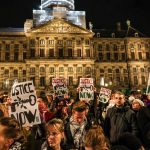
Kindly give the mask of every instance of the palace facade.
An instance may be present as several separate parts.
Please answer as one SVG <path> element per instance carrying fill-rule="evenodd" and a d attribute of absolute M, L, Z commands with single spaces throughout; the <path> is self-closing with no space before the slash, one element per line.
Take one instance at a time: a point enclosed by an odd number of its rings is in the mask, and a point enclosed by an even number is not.
<path fill-rule="evenodd" d="M 33 80 L 34 83 L 37 90 L 50 90 L 52 83 L 52 78 L 63 77 L 66 79 L 68 88 L 72 89 L 78 86 L 79 80 L 82 77 L 93 77 L 95 82 L 95 87 L 106 86 L 112 89 L 145 89 L 147 85 L 148 74 L 150 71 L 150 38 L 137 31 L 131 26 L 128 20 L 128 31 L 122 30 L 119 22 L 117 25 L 117 29 L 112 31 L 108 30 L 101 30 L 93 29 L 93 25 L 89 23 L 89 30 L 86 26 L 85 12 L 81 11 L 74 11 L 74 0 L 62 0 L 50 1 L 42 0 L 41 10 L 33 10 L 33 19 L 28 19 L 25 21 L 24 28 L 0 28 L 0 89 L 10 89 L 15 80 L 19 82 L 24 81 Z"/>

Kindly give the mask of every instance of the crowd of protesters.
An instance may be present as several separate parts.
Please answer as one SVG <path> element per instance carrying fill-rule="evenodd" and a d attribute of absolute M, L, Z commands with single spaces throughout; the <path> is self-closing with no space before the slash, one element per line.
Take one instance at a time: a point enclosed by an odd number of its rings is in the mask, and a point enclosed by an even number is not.
<path fill-rule="evenodd" d="M 117 91 L 112 93 L 111 97 L 108 103 L 106 104 L 101 103 L 97 98 L 97 92 L 94 96 L 94 100 L 89 101 L 81 100 L 79 98 L 79 94 L 75 98 L 64 94 L 64 97 L 60 97 L 53 94 L 46 94 L 43 92 L 38 96 L 37 101 L 41 119 L 41 124 L 25 127 L 20 126 L 17 120 L 9 117 L 8 106 L 11 105 L 11 99 L 8 95 L 3 93 L 0 97 L 0 150 L 150 150 L 150 95 L 143 95 L 136 92 L 132 92 L 130 96 L 125 96 L 122 92 Z"/>

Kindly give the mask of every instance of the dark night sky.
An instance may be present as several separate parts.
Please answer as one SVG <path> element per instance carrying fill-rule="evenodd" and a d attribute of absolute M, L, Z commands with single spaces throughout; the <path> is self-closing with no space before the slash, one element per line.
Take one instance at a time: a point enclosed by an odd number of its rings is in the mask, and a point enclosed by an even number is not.
<path fill-rule="evenodd" d="M 149 0 L 75 0 L 76 11 L 77 10 L 82 10 L 86 11 L 86 13 L 87 21 L 91 21 L 93 23 L 94 27 L 94 28 L 105 29 L 114 29 L 116 26 L 116 22 L 120 21 L 124 29 L 125 27 L 126 29 L 126 21 L 128 18 L 131 22 L 131 25 L 138 30 L 142 32 L 146 35 L 150 35 L 150 11 L 148 3 Z M 32 18 L 32 8 L 36 9 L 38 8 L 40 4 L 40 0 L 3 0 L 0 5 L 0 27 L 23 27 L 23 25 L 26 19 L 28 19 Z"/>

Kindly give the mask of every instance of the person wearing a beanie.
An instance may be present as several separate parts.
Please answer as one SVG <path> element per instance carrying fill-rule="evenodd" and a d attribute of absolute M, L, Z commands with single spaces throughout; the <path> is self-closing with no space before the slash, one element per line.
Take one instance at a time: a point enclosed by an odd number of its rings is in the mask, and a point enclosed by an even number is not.
<path fill-rule="evenodd" d="M 131 107 L 134 112 L 137 113 L 139 109 L 142 109 L 140 108 L 144 107 L 144 103 L 139 99 L 134 99 L 132 102 Z"/>

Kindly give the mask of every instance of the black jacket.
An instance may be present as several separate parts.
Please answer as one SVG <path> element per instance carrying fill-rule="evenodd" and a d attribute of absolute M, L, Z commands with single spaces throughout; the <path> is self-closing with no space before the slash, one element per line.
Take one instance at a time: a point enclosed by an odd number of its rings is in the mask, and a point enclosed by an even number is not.
<path fill-rule="evenodd" d="M 72 149 L 76 149 L 76 146 L 74 144 L 74 140 L 71 133 L 70 126 L 70 118 L 67 118 L 65 121 L 64 126 L 65 124 L 65 135 L 66 139 L 65 142 L 65 146 L 67 150 Z M 90 129 L 92 125 L 90 121 L 88 119 L 87 121 L 87 125 L 86 123 L 85 129 L 86 131 Z"/>
<path fill-rule="evenodd" d="M 109 109 L 108 109 L 105 120 L 104 125 L 104 129 L 106 136 L 111 140 L 109 141 L 113 144 L 116 144 L 118 139 L 121 134 L 126 132 L 130 132 L 135 135 L 138 135 L 138 130 L 136 116 L 135 114 L 129 107 L 125 106 L 121 108 L 118 108 L 115 106 Z"/>

